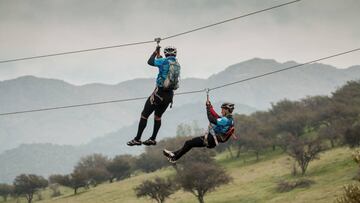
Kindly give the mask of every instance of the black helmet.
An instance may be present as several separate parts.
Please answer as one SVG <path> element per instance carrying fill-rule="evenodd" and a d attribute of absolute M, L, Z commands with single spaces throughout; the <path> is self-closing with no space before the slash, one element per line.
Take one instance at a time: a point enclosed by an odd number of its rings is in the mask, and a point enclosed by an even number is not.
<path fill-rule="evenodd" d="M 222 104 L 221 107 L 222 108 L 229 110 L 230 113 L 232 113 L 234 109 L 234 105 L 235 104 L 226 102 Z"/>
<path fill-rule="evenodd" d="M 175 47 L 171 46 L 167 46 L 166 48 L 165 46 L 164 52 L 165 56 L 176 56 L 177 52 L 177 49 Z"/>

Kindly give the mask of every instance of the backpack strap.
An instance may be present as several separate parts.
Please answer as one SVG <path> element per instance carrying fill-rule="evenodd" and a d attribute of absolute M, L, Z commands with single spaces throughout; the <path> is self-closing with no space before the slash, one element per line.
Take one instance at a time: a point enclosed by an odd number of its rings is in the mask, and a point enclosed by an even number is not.
<path fill-rule="evenodd" d="M 206 132 L 204 136 L 204 144 L 207 146 L 209 146 L 208 141 L 208 137 L 209 135 L 213 137 L 215 144 L 216 147 L 219 143 L 217 139 L 216 135 L 214 135 L 210 133 Z"/>
<path fill-rule="evenodd" d="M 227 136 L 231 137 L 235 140 L 239 139 L 238 138 L 235 134 L 235 128 L 233 125 L 228 131 L 226 134 Z"/>

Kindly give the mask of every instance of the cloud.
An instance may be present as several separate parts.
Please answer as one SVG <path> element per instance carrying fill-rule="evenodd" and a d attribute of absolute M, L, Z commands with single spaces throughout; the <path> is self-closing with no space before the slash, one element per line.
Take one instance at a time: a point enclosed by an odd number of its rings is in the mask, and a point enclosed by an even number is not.
<path fill-rule="evenodd" d="M 190 1 L 170 0 L 154 0 L 150 1 L 136 0 L 119 1 L 111 0 L 96 1 L 82 0 L 71 1 L 14 0 L 10 1 L 0 1 L 0 44 L 0 60 L 35 55 L 105 46 L 153 39 L 158 36 L 170 35 L 204 25 L 282 3 L 287 2 L 283 0 L 266 1 L 262 0 L 194 0 Z M 207 77 L 234 63 L 254 57 L 271 58 L 281 61 L 296 60 L 302 62 L 360 46 L 360 29 L 358 25 L 360 1 L 354 0 L 322 0 L 310 1 L 304 0 L 298 3 L 240 20 L 162 42 L 162 45 L 172 44 L 178 47 L 184 77 Z M 102 51 L 5 64 L 0 64 L 0 80 L 8 79 L 28 74 L 44 77 L 58 78 L 77 84 L 81 84 L 93 82 L 114 83 L 139 77 L 154 77 L 156 71 L 145 64 L 155 45 L 140 45 L 133 47 L 121 48 Z M 354 54 L 325 62 L 343 68 L 360 63 L 360 58 Z"/>

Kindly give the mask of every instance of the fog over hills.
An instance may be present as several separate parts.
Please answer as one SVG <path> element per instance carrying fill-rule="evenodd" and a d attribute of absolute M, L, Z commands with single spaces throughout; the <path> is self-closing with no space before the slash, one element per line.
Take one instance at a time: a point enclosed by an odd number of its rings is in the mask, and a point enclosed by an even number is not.
<path fill-rule="evenodd" d="M 59 110 L 4 116 L 0 116 L 0 151 L 13 148 L 24 143 L 46 143 L 78 145 L 87 143 L 95 138 L 132 124 L 137 121 L 142 109 L 144 100 Z M 134 79 L 114 85 L 96 84 L 91 84 L 80 86 L 75 86 L 60 80 L 39 78 L 32 76 L 26 76 L 15 79 L 0 82 L 0 112 L 8 112 L 94 102 L 148 96 L 154 88 L 154 79 Z M 360 69 L 358 65 L 347 69 L 337 69 L 331 66 L 320 64 L 313 64 L 304 67 L 268 76 L 211 92 L 212 99 L 216 102 L 229 101 L 246 105 L 259 110 L 268 108 L 270 104 L 284 98 L 297 99 L 307 95 L 328 94 L 349 80 L 357 79 L 360 74 Z M 295 65 L 295 62 L 278 63 L 274 60 L 256 58 L 251 60 L 232 65 L 221 72 L 217 73 L 206 79 L 191 78 L 182 80 L 179 92 L 203 89 L 207 87 L 211 87 Z M 192 104 L 204 101 L 204 94 L 177 95 L 174 100 L 174 107 L 180 107 L 185 104 Z"/>

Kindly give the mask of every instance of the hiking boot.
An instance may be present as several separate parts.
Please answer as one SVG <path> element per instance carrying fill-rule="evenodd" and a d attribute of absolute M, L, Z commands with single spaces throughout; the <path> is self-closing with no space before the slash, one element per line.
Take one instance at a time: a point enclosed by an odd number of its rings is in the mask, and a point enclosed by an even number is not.
<path fill-rule="evenodd" d="M 172 152 L 166 149 L 165 150 L 164 148 L 163 153 L 167 158 L 174 158 L 175 156 L 176 155 Z"/>
<path fill-rule="evenodd" d="M 127 143 L 128 146 L 141 145 L 142 144 L 141 141 L 139 141 L 134 139 L 128 142 Z"/>
<path fill-rule="evenodd" d="M 149 139 L 141 143 L 147 146 L 154 145 L 156 145 L 156 141 L 151 139 Z"/>
<path fill-rule="evenodd" d="M 173 164 L 176 164 L 176 160 L 173 156 L 173 158 L 168 158 L 168 161 Z"/>

